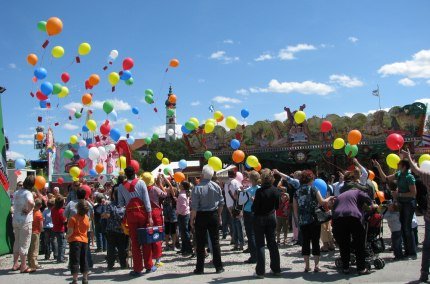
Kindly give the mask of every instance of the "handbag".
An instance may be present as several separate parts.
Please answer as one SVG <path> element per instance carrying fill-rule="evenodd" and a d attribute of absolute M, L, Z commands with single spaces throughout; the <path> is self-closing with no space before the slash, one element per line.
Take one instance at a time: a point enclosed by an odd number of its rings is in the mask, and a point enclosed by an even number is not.
<path fill-rule="evenodd" d="M 140 245 L 156 243 L 155 242 L 163 241 L 165 237 L 164 227 L 162 226 L 153 226 L 155 227 L 139 228 L 137 229 L 138 241 Z"/>
<path fill-rule="evenodd" d="M 332 216 L 331 211 L 327 211 L 321 206 L 317 206 L 318 202 L 316 199 L 316 195 L 312 189 L 311 187 L 312 198 L 313 197 L 315 203 L 315 209 L 313 213 L 313 215 L 314 221 L 318 223 L 318 224 L 322 224 L 327 222 L 331 220 L 332 218 Z"/>

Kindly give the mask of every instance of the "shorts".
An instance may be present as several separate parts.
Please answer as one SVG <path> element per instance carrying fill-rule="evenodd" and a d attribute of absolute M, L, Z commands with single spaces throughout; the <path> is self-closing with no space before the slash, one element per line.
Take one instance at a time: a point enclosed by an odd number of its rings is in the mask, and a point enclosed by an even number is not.
<path fill-rule="evenodd" d="M 165 234 L 167 235 L 171 235 L 176 234 L 176 232 L 177 222 L 165 222 L 164 227 L 165 225 Z"/>

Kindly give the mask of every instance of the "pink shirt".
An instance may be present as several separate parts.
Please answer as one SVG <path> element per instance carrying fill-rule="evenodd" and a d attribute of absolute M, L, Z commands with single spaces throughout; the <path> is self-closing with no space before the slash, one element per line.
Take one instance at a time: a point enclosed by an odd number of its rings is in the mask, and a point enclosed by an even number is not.
<path fill-rule="evenodd" d="M 182 215 L 186 215 L 190 214 L 189 199 L 189 198 L 187 195 L 185 190 L 181 190 L 179 193 L 177 200 L 176 209 L 177 214 Z"/>
<path fill-rule="evenodd" d="M 163 191 L 158 187 L 154 186 L 149 186 L 148 189 L 148 193 L 151 204 L 153 204 L 157 205 L 158 208 L 161 208 L 160 202 L 160 198 L 164 198 L 167 197 L 167 193 Z"/>

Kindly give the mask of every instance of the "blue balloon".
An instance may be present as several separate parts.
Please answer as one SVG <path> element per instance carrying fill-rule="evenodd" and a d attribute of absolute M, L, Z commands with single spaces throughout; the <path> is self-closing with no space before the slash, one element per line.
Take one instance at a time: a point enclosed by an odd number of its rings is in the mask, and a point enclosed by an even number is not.
<path fill-rule="evenodd" d="M 191 132 L 191 131 L 187 129 L 183 124 L 181 128 L 182 133 L 186 134 L 190 134 Z"/>
<path fill-rule="evenodd" d="M 15 168 L 18 170 L 24 169 L 26 165 L 26 161 L 24 159 L 20 158 L 18 159 L 16 159 L 15 162 Z"/>
<path fill-rule="evenodd" d="M 86 146 L 82 146 L 84 147 L 79 147 L 78 151 L 79 157 L 84 159 L 88 158 L 89 150 Z"/>
<path fill-rule="evenodd" d="M 116 142 L 120 139 L 121 135 L 120 131 L 118 129 L 114 128 L 115 129 L 111 129 L 110 133 L 110 137 Z"/>
<path fill-rule="evenodd" d="M 235 139 L 232 139 L 230 145 L 232 149 L 237 150 L 240 146 L 241 145 L 239 140 Z"/>
<path fill-rule="evenodd" d="M 88 132 L 90 130 L 87 128 L 88 127 L 84 125 L 82 128 L 83 133 L 84 132 Z"/>
<path fill-rule="evenodd" d="M 132 77 L 132 75 L 130 71 L 126 70 L 124 71 L 122 71 L 122 73 L 120 77 L 121 80 L 126 81 Z"/>
<path fill-rule="evenodd" d="M 136 139 L 132 136 L 129 136 L 129 138 L 127 138 L 127 143 L 130 145 L 134 144 L 135 140 Z"/>
<path fill-rule="evenodd" d="M 139 114 L 139 109 L 137 107 L 133 107 L 132 109 L 132 113 L 136 115 Z"/>
<path fill-rule="evenodd" d="M 42 79 L 46 78 L 47 74 L 47 70 L 45 68 L 39 67 L 40 68 L 36 68 L 34 72 L 34 76 L 38 79 L 42 80 Z"/>
<path fill-rule="evenodd" d="M 327 191 L 327 185 L 325 181 L 321 179 L 315 179 L 313 183 L 313 187 L 314 185 L 320 192 L 322 197 L 325 198 Z"/>
<path fill-rule="evenodd" d="M 243 118 L 247 118 L 249 115 L 249 111 L 246 109 L 242 109 L 241 111 L 241 115 Z"/>
<path fill-rule="evenodd" d="M 43 82 L 40 87 L 41 92 L 45 95 L 48 96 L 52 93 L 53 89 L 53 87 L 52 83 L 48 82 Z"/>
<path fill-rule="evenodd" d="M 183 159 L 181 159 L 178 164 L 179 168 L 183 170 L 184 169 L 187 167 L 187 161 Z"/>
<path fill-rule="evenodd" d="M 94 169 L 90 169 L 89 171 L 89 175 L 92 176 L 96 176 L 97 174 L 96 170 Z"/>
<path fill-rule="evenodd" d="M 40 108 L 41 108 L 43 109 L 48 107 L 48 104 L 50 104 L 50 100 L 48 98 L 47 100 L 41 101 L 39 101 Z"/>

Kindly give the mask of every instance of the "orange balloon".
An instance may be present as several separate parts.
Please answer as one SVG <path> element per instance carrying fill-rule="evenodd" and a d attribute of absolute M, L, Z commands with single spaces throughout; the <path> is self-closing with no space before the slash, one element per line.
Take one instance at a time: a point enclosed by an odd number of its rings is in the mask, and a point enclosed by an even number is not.
<path fill-rule="evenodd" d="M 89 78 L 89 80 L 88 80 L 91 86 L 96 86 L 100 81 L 100 77 L 96 74 L 92 74 Z"/>
<path fill-rule="evenodd" d="M 104 171 L 104 167 L 103 164 L 97 164 L 95 167 L 96 172 L 99 174 L 100 174 Z"/>
<path fill-rule="evenodd" d="M 224 120 L 224 116 L 223 115 L 221 116 L 217 119 L 216 120 L 218 123 Z"/>
<path fill-rule="evenodd" d="M 175 68 L 179 66 L 179 61 L 176 59 L 172 59 L 169 64 L 169 66 Z"/>
<path fill-rule="evenodd" d="M 379 199 L 382 204 L 385 200 L 385 196 L 383 191 L 379 191 L 375 193 L 377 194 L 377 196 Z"/>
<path fill-rule="evenodd" d="M 176 172 L 174 175 L 174 180 L 178 183 L 179 183 L 185 180 L 185 175 L 181 172 Z"/>
<path fill-rule="evenodd" d="M 177 99 L 176 95 L 172 94 L 173 95 L 170 95 L 168 99 L 170 103 L 175 104 L 177 100 Z"/>
<path fill-rule="evenodd" d="M 33 66 L 37 64 L 38 60 L 38 58 L 36 54 L 29 54 L 27 57 L 27 62 L 31 65 Z"/>
<path fill-rule="evenodd" d="M 61 33 L 63 27 L 63 23 L 62 22 L 59 18 L 55 17 L 50 17 L 52 18 L 49 18 L 46 24 L 46 31 L 49 36 L 57 35 L 57 34 Z"/>
<path fill-rule="evenodd" d="M 375 173 L 373 171 L 369 170 L 369 173 L 368 178 L 373 181 L 375 177 Z"/>
<path fill-rule="evenodd" d="M 88 93 L 84 94 L 82 97 L 82 101 L 83 105 L 88 105 L 92 103 L 92 95 Z"/>
<path fill-rule="evenodd" d="M 351 130 L 348 134 L 348 141 L 350 145 L 356 145 L 361 141 L 362 137 L 362 135 L 360 131 L 356 130 Z"/>
<path fill-rule="evenodd" d="M 35 180 L 35 184 L 34 186 L 37 190 L 41 190 L 45 187 L 46 181 L 46 179 L 42 176 L 36 176 Z"/>
<path fill-rule="evenodd" d="M 36 135 L 36 139 L 39 141 L 42 141 L 44 138 L 44 134 L 42 132 L 38 132 Z"/>
<path fill-rule="evenodd" d="M 232 155 L 232 159 L 235 163 L 239 163 L 243 162 L 243 161 L 245 158 L 245 153 L 241 150 L 235 150 Z"/>
<path fill-rule="evenodd" d="M 262 168 L 261 164 L 259 162 L 258 166 L 254 167 L 254 170 L 258 171 L 257 172 L 261 170 Z"/>

